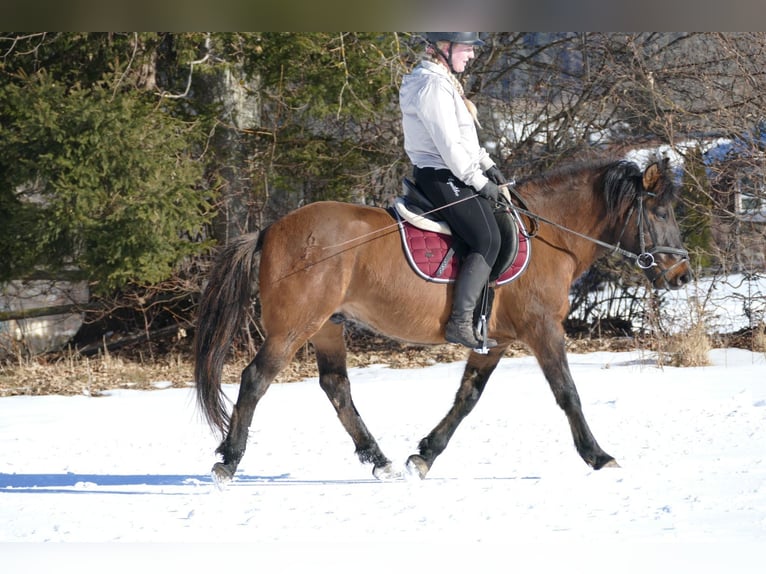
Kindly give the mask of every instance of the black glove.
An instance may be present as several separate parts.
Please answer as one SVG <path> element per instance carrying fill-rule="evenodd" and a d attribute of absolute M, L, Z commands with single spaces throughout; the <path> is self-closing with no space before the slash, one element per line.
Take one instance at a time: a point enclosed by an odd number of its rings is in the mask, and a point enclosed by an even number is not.
<path fill-rule="evenodd" d="M 485 175 L 494 183 L 497 185 L 507 184 L 507 180 L 497 166 L 494 165 L 487 170 L 486 169 Z"/>
<path fill-rule="evenodd" d="M 492 201 L 497 201 L 500 193 L 498 186 L 493 181 L 488 181 L 478 192 L 479 195 Z"/>

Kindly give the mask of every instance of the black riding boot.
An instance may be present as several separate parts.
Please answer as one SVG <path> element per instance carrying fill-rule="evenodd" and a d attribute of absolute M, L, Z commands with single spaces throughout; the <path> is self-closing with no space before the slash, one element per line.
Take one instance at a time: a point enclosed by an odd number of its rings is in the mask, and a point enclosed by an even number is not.
<path fill-rule="evenodd" d="M 474 309 L 491 272 L 491 268 L 480 254 L 472 253 L 464 260 L 454 287 L 452 312 L 445 330 L 445 337 L 447 341 L 461 344 L 472 349 L 482 346 L 482 341 L 477 338 L 473 321 Z M 496 341 L 487 338 L 486 344 L 487 348 L 496 346 Z"/>

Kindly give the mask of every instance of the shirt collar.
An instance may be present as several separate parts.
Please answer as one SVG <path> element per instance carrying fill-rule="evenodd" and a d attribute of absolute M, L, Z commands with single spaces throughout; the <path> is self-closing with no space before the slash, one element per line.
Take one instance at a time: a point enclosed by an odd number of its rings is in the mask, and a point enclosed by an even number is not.
<path fill-rule="evenodd" d="M 448 78 L 448 71 L 446 67 L 438 63 L 428 60 L 423 60 L 420 62 L 420 66 L 427 71 L 441 75 Z"/>

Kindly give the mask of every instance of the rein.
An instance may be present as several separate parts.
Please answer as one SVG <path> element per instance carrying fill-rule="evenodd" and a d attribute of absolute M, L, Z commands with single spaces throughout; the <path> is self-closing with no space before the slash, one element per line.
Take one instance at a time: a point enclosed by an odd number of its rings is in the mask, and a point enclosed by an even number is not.
<path fill-rule="evenodd" d="M 658 266 L 653 255 L 660 253 L 664 253 L 680 256 L 680 260 L 663 271 L 660 276 L 665 279 L 666 275 L 688 258 L 688 251 L 667 246 L 655 246 L 647 251 L 646 247 L 645 226 L 645 209 L 643 203 L 644 192 L 637 194 L 636 201 L 631 207 L 625 220 L 625 224 L 616 244 L 611 244 L 576 231 L 529 210 L 524 200 L 513 187 L 513 181 L 499 187 L 505 187 L 519 205 L 515 205 L 504 197 L 502 201 L 497 202 L 505 208 L 509 208 L 529 217 L 533 223 L 531 232 L 527 233 L 527 237 L 531 238 L 536 235 L 541 221 L 561 230 L 591 242 L 635 261 L 637 266 L 643 270 Z M 619 244 L 635 209 L 638 203 L 638 218 L 639 242 L 641 253 L 637 254 L 622 248 Z M 323 247 L 322 249 L 337 249 L 348 244 L 364 240 L 372 236 L 378 236 L 394 229 L 398 229 L 399 222 L 392 224 L 337 244 Z M 442 206 L 421 214 L 425 216 L 439 211 L 447 206 Z M 453 202 L 451 205 L 474 199 L 475 195 Z"/>
<path fill-rule="evenodd" d="M 322 247 L 323 250 L 331 249 L 335 249 L 358 241 L 362 241 L 373 236 L 384 235 L 389 231 L 398 230 L 400 223 L 396 222 L 391 224 L 361 235 L 339 243 Z M 443 206 L 441 207 L 437 207 L 432 210 L 421 213 L 420 216 L 426 216 L 437 212 L 448 206 Z M 476 195 L 464 198 L 451 203 L 450 205 L 455 205 L 473 199 L 479 196 Z"/>
<path fill-rule="evenodd" d="M 650 250 L 646 251 L 645 230 L 644 220 L 645 216 L 645 209 L 643 203 L 644 193 L 637 194 L 636 202 L 639 206 L 638 215 L 639 242 L 641 253 L 637 254 L 622 248 L 619 244 L 636 207 L 634 202 L 625 220 L 625 224 L 616 244 L 611 244 L 581 233 L 530 211 L 519 194 L 512 188 L 510 183 L 506 185 L 509 192 L 522 206 L 511 206 L 519 212 L 528 216 L 535 222 L 540 221 L 608 249 L 613 253 L 617 253 L 631 259 L 635 260 L 638 267 L 643 270 L 657 266 L 654 255 L 658 253 L 665 253 L 679 256 L 683 259 L 664 271 L 662 276 L 680 264 L 684 260 L 689 258 L 686 250 L 663 246 L 655 246 Z"/>

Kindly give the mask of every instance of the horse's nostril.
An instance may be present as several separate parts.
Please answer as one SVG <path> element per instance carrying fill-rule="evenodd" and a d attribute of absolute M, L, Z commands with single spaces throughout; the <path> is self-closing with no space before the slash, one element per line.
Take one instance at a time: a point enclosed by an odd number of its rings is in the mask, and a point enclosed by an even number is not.
<path fill-rule="evenodd" d="M 685 272 L 679 276 L 679 281 L 680 285 L 684 285 L 688 284 L 691 280 L 692 279 L 691 274 L 690 272 Z"/>

